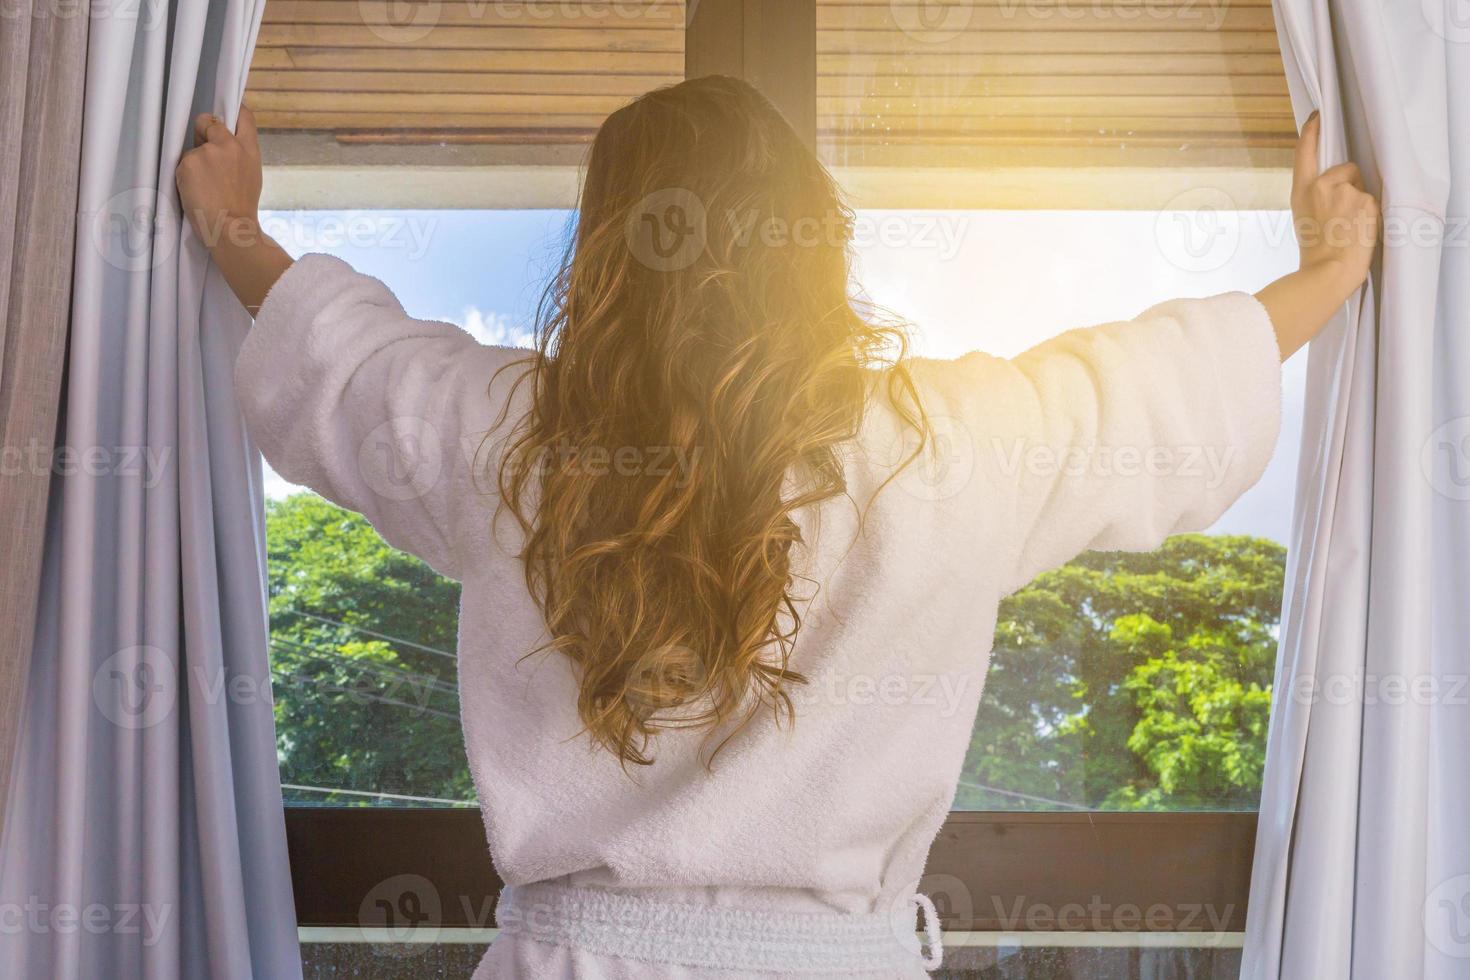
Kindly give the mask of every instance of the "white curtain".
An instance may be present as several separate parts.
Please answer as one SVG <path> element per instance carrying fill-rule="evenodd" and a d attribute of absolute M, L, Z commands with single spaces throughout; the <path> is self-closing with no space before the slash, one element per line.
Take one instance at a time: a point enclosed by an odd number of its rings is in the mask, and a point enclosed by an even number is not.
<path fill-rule="evenodd" d="M 264 0 L 158 0 L 105 4 L 94 0 L 88 42 L 72 310 L 60 446 L 48 520 L 39 619 L 0 861 L 0 907 L 12 914 L 0 932 L 0 977 L 287 980 L 300 974 L 275 746 L 267 660 L 260 466 L 243 430 L 230 383 L 234 356 L 249 323 L 180 217 L 172 171 L 191 138 L 193 115 L 210 110 L 234 123 Z"/>
<path fill-rule="evenodd" d="M 1470 978 L 1470 645 L 1470 236 L 1470 5 L 1463 0 L 1276 0 L 1276 19 L 1297 119 L 1321 108 L 1323 167 L 1353 158 L 1384 205 L 1386 245 L 1369 285 L 1311 347 L 1299 485 L 1242 974 L 1249 978 Z"/>

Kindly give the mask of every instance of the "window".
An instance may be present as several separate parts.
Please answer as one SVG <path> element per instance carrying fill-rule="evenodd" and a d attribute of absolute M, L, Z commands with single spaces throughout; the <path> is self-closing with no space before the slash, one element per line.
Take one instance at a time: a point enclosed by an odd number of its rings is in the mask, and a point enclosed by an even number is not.
<path fill-rule="evenodd" d="M 1180 536 L 1150 555 L 1089 554 L 1041 578 L 1003 603 L 991 667 L 955 809 L 1254 809 L 1259 794 L 1291 502 L 1300 401 L 1287 396 L 1287 423 L 1265 478 L 1204 535 Z M 875 300 L 916 323 L 919 351 L 947 357 L 977 348 L 1013 355 L 1061 330 L 1102 320 L 1127 318 L 1166 298 L 1256 288 L 1295 267 L 1295 247 L 1284 212 L 1250 212 L 1215 215 L 1134 211 L 894 211 L 865 214 L 884 242 L 863 250 L 861 277 Z M 1182 250 L 1198 222 L 1228 222 L 1232 244 L 1211 257 Z M 1303 358 L 1290 365 L 1290 383 L 1300 391 Z"/>
<path fill-rule="evenodd" d="M 292 252 L 328 251 L 387 281 L 414 315 L 450 320 L 493 343 L 525 342 L 536 294 L 564 242 L 585 142 L 609 110 L 654 85 L 719 70 L 753 79 L 807 135 L 859 208 L 859 279 L 872 299 L 913 323 L 918 352 L 948 357 L 976 347 L 1011 355 L 1063 328 L 1133 315 L 1162 298 L 1258 287 L 1295 261 L 1285 201 L 1293 126 L 1268 5 L 1028 0 L 942 3 L 739 0 L 475 4 L 270 0 L 247 95 L 263 129 L 272 230 Z M 1008 599 L 954 814 L 930 856 L 931 881 L 949 929 L 1016 932 L 1182 930 L 1217 936 L 1243 927 L 1303 385 L 1304 357 L 1288 365 L 1284 432 L 1265 479 L 1210 530 L 1143 556 L 1086 555 Z M 381 543 L 363 521 L 278 481 L 268 483 L 272 629 L 280 747 L 302 924 L 363 926 L 365 902 L 386 882 L 414 875 L 445 897 L 431 925 L 486 927 L 495 888 L 460 744 L 452 653 L 457 587 Z M 1056 910 L 1100 901 L 1111 909 L 1164 907 L 1166 918 L 1143 926 L 1117 916 L 1058 923 Z"/>
<path fill-rule="evenodd" d="M 270 473 L 266 475 L 269 602 L 277 729 L 283 787 L 288 805 L 473 806 L 475 798 L 460 735 L 455 657 L 459 587 L 414 558 L 390 548 L 364 519 Z M 570 218 L 568 211 L 440 211 L 270 212 L 262 217 L 267 230 L 294 256 L 313 251 L 330 253 L 387 282 L 412 315 L 457 323 L 485 344 L 529 345 L 536 294 L 558 255 Z"/>

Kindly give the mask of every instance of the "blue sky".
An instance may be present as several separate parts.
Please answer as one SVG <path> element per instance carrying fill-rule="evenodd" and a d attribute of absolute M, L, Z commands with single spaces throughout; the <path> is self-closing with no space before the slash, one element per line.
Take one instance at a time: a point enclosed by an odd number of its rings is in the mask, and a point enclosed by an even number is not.
<path fill-rule="evenodd" d="M 948 358 L 976 349 L 1008 357 L 1064 329 L 1131 317 L 1157 302 L 1180 296 L 1205 296 L 1234 289 L 1253 291 L 1295 267 L 1296 251 L 1287 216 L 1281 212 L 1215 212 L 1207 210 L 1186 212 L 932 212 L 864 211 L 859 214 L 858 280 L 871 299 L 901 315 L 914 326 L 917 353 Z M 372 212 L 276 212 L 263 215 L 268 230 L 292 255 L 325 251 L 388 283 L 411 315 L 457 323 L 486 343 L 525 343 L 541 288 L 560 255 L 572 214 L 566 211 L 376 211 Z M 1287 364 L 1284 425 L 1277 451 L 1261 483 L 1238 502 L 1212 529 L 1221 532 L 1262 534 L 1285 542 L 1289 526 L 1300 428 L 1305 356 L 1300 354 Z M 267 471 L 267 494 L 279 497 L 295 488 Z"/>

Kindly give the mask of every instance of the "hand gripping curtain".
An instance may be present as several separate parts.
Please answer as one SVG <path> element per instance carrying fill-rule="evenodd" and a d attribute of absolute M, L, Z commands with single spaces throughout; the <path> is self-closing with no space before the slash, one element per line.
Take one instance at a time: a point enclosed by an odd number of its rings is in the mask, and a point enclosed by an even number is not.
<path fill-rule="evenodd" d="M 264 0 L 91 0 L 70 336 L 34 649 L 0 857 L 0 907 L 20 911 L 19 928 L 0 929 L 0 977 L 288 980 L 301 975 L 287 859 L 267 661 L 260 465 L 242 427 L 231 384 L 232 361 L 250 323 L 181 219 L 172 176 L 198 113 L 212 111 L 234 125 Z"/>
<path fill-rule="evenodd" d="M 1322 165 L 1354 159 L 1383 204 L 1385 245 L 1368 285 L 1311 347 L 1303 446 L 1242 972 L 1250 980 L 1426 978 L 1470 978 L 1470 624 L 1470 237 L 1470 5 L 1462 0 L 1278 0 L 1275 14 L 1297 119 L 1322 111 Z"/>

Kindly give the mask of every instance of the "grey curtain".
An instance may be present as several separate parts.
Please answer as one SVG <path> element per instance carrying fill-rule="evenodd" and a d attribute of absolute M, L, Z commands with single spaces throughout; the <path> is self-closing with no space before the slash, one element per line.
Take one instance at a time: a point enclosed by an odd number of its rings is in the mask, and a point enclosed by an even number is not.
<path fill-rule="evenodd" d="M 52 447 L 55 431 L 70 294 L 78 174 L 87 17 L 50 5 L 19 4 L 0 17 L 0 535 L 6 543 L 6 560 L 0 563 L 0 824 L 1 828 L 33 638 Z"/>
<path fill-rule="evenodd" d="M 1323 166 L 1354 158 L 1384 203 L 1386 244 L 1370 285 L 1311 348 L 1304 441 L 1242 973 L 1248 978 L 1470 978 L 1470 724 L 1470 377 L 1470 18 L 1459 0 L 1276 0 L 1276 19 L 1298 119 L 1321 107 Z"/>
<path fill-rule="evenodd" d="M 23 929 L 0 929 L 0 976 L 23 978 L 299 978 L 300 974 L 276 757 L 267 660 L 260 469 L 234 404 L 231 373 L 235 353 L 249 323 L 180 217 L 172 174 L 198 112 L 211 111 L 234 121 L 264 0 L 147 0 L 92 10 L 87 48 L 78 223 L 61 442 L 72 451 L 52 485 L 37 630 L 0 860 L 0 908 L 24 910 Z"/>

